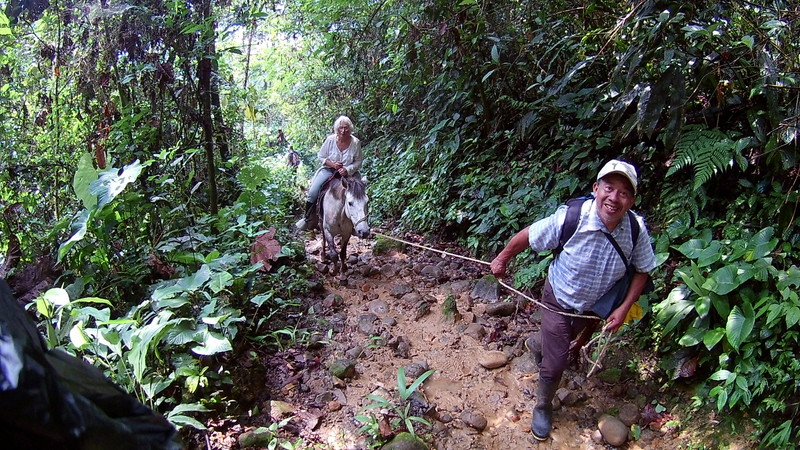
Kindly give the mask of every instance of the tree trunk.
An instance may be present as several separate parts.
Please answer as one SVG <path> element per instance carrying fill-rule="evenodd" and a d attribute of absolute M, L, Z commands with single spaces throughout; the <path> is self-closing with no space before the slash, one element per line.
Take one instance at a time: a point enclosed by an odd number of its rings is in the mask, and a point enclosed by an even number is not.
<path fill-rule="evenodd" d="M 218 211 L 218 197 L 216 181 L 216 171 L 214 145 L 215 136 L 212 115 L 212 93 L 211 86 L 212 64 L 211 57 L 215 54 L 213 23 L 210 31 L 204 32 L 202 38 L 205 42 L 205 49 L 198 63 L 198 89 L 200 98 L 201 112 L 200 120 L 203 131 L 204 148 L 206 157 L 207 175 L 210 212 L 216 215 Z M 205 21 L 209 20 L 211 16 L 211 0 L 202 0 L 202 14 Z"/>

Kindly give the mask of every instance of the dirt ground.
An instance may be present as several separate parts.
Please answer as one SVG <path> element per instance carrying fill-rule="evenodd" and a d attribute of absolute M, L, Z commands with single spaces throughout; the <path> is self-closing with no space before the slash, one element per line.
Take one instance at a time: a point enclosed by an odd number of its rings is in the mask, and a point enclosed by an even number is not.
<path fill-rule="evenodd" d="M 500 298 L 493 302 L 476 296 L 475 285 L 489 271 L 487 266 L 408 246 L 381 254 L 373 253 L 374 239 L 350 240 L 348 272 L 331 275 L 332 266 L 320 263 L 320 236 L 307 242 L 307 255 L 320 274 L 321 287 L 307 300 L 309 311 L 304 317 L 305 325 L 315 324 L 318 337 L 296 347 L 270 354 L 259 353 L 260 362 L 251 362 L 252 386 L 239 388 L 252 393 L 254 406 L 246 417 L 209 422 L 210 430 L 194 444 L 205 449 L 242 448 L 251 442 L 244 437 L 260 427 L 272 427 L 287 448 L 355 449 L 376 448 L 356 416 L 372 413 L 377 420 L 372 432 L 388 440 L 401 429 L 390 424 L 398 416 L 390 407 L 363 409 L 376 403 L 372 394 L 398 403 L 398 371 L 403 367 L 409 383 L 427 369 L 435 370 L 412 397 L 410 413 L 430 421 L 430 427 L 414 422 L 416 434 L 434 449 L 601 449 L 612 448 L 637 449 L 720 448 L 720 440 L 706 447 L 696 429 L 720 423 L 715 416 L 687 417 L 669 404 L 689 404 L 692 390 L 659 392 L 660 381 L 644 355 L 634 356 L 624 333 L 603 358 L 605 370 L 587 379 L 588 363 L 573 364 L 561 382 L 551 438 L 543 443 L 532 438 L 530 425 L 538 368 L 523 341 L 538 329 L 538 307 L 501 291 Z M 605 413 L 635 423 L 636 435 L 630 432 L 627 442 L 615 448 L 604 441 L 597 424 Z M 332 365 L 349 362 L 351 371 L 341 379 L 331 375 Z M 748 444 L 725 442 L 723 449 L 751 448 Z M 512 303 L 512 309 L 497 308 L 498 303 Z M 457 248 L 441 248 L 459 254 Z"/>

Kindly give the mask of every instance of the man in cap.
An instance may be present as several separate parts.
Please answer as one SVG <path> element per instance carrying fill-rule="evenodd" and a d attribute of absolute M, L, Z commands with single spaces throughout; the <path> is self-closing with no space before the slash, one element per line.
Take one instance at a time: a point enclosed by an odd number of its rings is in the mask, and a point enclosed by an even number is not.
<path fill-rule="evenodd" d="M 625 263 L 611 242 L 613 237 L 636 272 L 622 304 L 611 312 L 606 321 L 606 329 L 615 332 L 622 325 L 629 310 L 640 295 L 649 278 L 649 274 L 656 266 L 655 257 L 642 216 L 633 215 L 641 230 L 634 246 L 628 212 L 636 200 L 638 180 L 636 169 L 630 163 L 612 159 L 602 167 L 593 186 L 594 197 L 583 201 L 574 234 L 567 240 L 550 265 L 540 301 L 548 307 L 541 310 L 541 339 L 542 359 L 531 428 L 534 438 L 546 440 L 552 428 L 552 400 L 568 363 L 570 343 L 589 322 L 598 319 L 574 317 L 562 314 L 591 314 L 592 307 L 626 272 Z M 566 219 L 567 206 L 563 205 L 552 215 L 538 221 L 516 234 L 491 263 L 491 272 L 498 277 L 504 276 L 508 263 L 519 253 L 529 246 L 536 252 L 559 249 L 562 228 Z"/>

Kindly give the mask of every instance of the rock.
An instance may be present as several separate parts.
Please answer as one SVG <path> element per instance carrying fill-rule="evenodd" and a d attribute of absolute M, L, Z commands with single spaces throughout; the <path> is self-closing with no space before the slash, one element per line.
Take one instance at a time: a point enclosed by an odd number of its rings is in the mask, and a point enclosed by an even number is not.
<path fill-rule="evenodd" d="M 468 280 L 459 280 L 454 282 L 449 286 L 454 294 L 459 294 L 468 291 L 470 288 L 471 282 Z"/>
<path fill-rule="evenodd" d="M 277 421 L 283 418 L 284 416 L 291 415 L 295 410 L 294 406 L 289 403 L 282 401 L 273 400 L 268 402 L 269 413 L 272 420 Z"/>
<path fill-rule="evenodd" d="M 599 429 L 595 429 L 592 433 L 591 437 L 593 441 L 597 443 L 601 443 L 603 442 L 603 438 L 602 434 Z"/>
<path fill-rule="evenodd" d="M 382 277 L 386 278 L 390 278 L 394 277 L 397 273 L 397 269 L 391 264 L 386 264 L 380 268 L 380 272 Z"/>
<path fill-rule="evenodd" d="M 406 294 L 407 294 L 413 291 L 411 287 L 405 284 L 395 284 L 392 289 L 390 294 L 392 297 L 399 298 Z"/>
<path fill-rule="evenodd" d="M 337 307 L 341 306 L 343 303 L 343 299 L 341 295 L 337 294 L 330 294 L 324 299 L 323 304 L 326 308 Z"/>
<path fill-rule="evenodd" d="M 485 311 L 487 315 L 495 317 L 504 317 L 511 316 L 516 310 L 516 304 L 512 302 L 496 302 L 498 303 L 493 303 L 487 306 Z"/>
<path fill-rule="evenodd" d="M 259 427 L 255 429 L 247 431 L 241 434 L 238 439 L 239 446 L 240 448 L 259 447 L 267 447 L 274 438 L 274 434 L 266 427 Z"/>
<path fill-rule="evenodd" d="M 556 396 L 564 406 L 571 406 L 575 405 L 578 401 L 578 396 L 572 391 L 566 388 L 561 388 L 556 391 Z"/>
<path fill-rule="evenodd" d="M 359 345 L 357 345 L 345 351 L 345 357 L 346 355 L 348 359 L 356 360 L 365 355 L 365 351 L 363 347 Z"/>
<path fill-rule="evenodd" d="M 394 437 L 390 442 L 381 447 L 382 450 L 427 450 L 428 448 L 426 444 L 418 438 L 410 433 L 406 432 L 403 432 Z"/>
<path fill-rule="evenodd" d="M 628 435 L 629 428 L 625 424 L 615 417 L 608 415 L 604 415 L 599 419 L 598 428 L 605 441 L 609 444 L 615 446 L 620 446 L 626 442 Z"/>
<path fill-rule="evenodd" d="M 427 265 L 421 270 L 420 274 L 431 279 L 436 280 L 441 280 L 444 274 L 441 268 L 437 266 L 433 265 Z"/>
<path fill-rule="evenodd" d="M 408 379 L 416 379 L 424 373 L 429 369 L 428 363 L 425 361 L 420 361 L 418 362 L 413 362 L 405 366 L 405 373 Z"/>
<path fill-rule="evenodd" d="M 422 300 L 423 301 L 418 302 L 415 308 L 414 319 L 412 320 L 417 321 L 428 314 L 431 308 L 430 304 L 426 301 Z"/>
<path fill-rule="evenodd" d="M 379 319 L 376 315 L 372 313 L 367 313 L 359 316 L 358 321 L 358 331 L 367 336 L 376 334 L 376 329 L 375 322 Z"/>
<path fill-rule="evenodd" d="M 486 275 L 477 281 L 470 295 L 472 298 L 481 299 L 489 303 L 494 303 L 498 301 L 500 296 L 500 286 L 497 278 L 492 275 Z"/>
<path fill-rule="evenodd" d="M 383 315 L 389 312 L 389 308 L 388 304 L 384 301 L 379 299 L 371 301 L 368 305 L 368 308 L 371 313 L 378 315 Z"/>
<path fill-rule="evenodd" d="M 383 323 L 391 327 L 393 327 L 397 325 L 397 320 L 392 317 L 384 317 L 382 320 Z"/>
<path fill-rule="evenodd" d="M 486 334 L 486 330 L 481 324 L 477 323 L 470 323 L 464 331 L 464 334 L 473 338 L 479 341 L 483 339 Z"/>
<path fill-rule="evenodd" d="M 508 359 L 506 355 L 501 351 L 495 350 L 481 353 L 477 359 L 479 364 L 485 368 L 489 369 L 493 369 L 498 368 L 504 366 L 508 363 Z"/>
<path fill-rule="evenodd" d="M 398 344 L 394 351 L 395 356 L 401 358 L 405 359 L 409 358 L 410 352 L 410 342 L 404 341 Z"/>
<path fill-rule="evenodd" d="M 628 427 L 638 422 L 641 416 L 640 415 L 639 409 L 636 405 L 629 403 L 625 403 L 620 407 L 618 416 L 620 420 Z"/>
<path fill-rule="evenodd" d="M 486 427 L 488 422 L 481 414 L 473 411 L 463 411 L 460 417 L 462 421 L 467 425 L 479 431 L 483 431 Z"/>
<path fill-rule="evenodd" d="M 327 407 L 329 411 L 334 412 L 339 410 L 343 407 L 342 406 L 338 401 L 333 400 L 327 403 Z"/>
<path fill-rule="evenodd" d="M 328 371 L 335 377 L 341 379 L 349 378 L 353 378 L 356 374 L 355 366 L 356 362 L 350 359 L 339 359 L 332 363 Z"/>
<path fill-rule="evenodd" d="M 405 294 L 401 297 L 401 301 L 406 304 L 410 305 L 414 305 L 423 300 L 423 298 L 421 294 L 415 291 Z"/>

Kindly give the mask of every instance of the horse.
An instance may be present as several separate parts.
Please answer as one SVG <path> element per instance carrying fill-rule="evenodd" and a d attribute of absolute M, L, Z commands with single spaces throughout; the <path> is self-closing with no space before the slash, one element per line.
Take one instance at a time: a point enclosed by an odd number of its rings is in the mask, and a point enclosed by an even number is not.
<path fill-rule="evenodd" d="M 323 253 L 333 262 L 341 261 L 341 272 L 347 271 L 346 259 L 347 245 L 353 232 L 361 239 L 369 237 L 370 229 L 367 219 L 369 198 L 366 193 L 366 182 L 357 178 L 334 178 L 329 181 L 327 190 L 323 194 L 320 226 L 323 233 Z M 340 235 L 340 249 L 337 253 L 336 244 L 334 237 Z M 326 242 L 329 248 L 325 251 Z"/>

